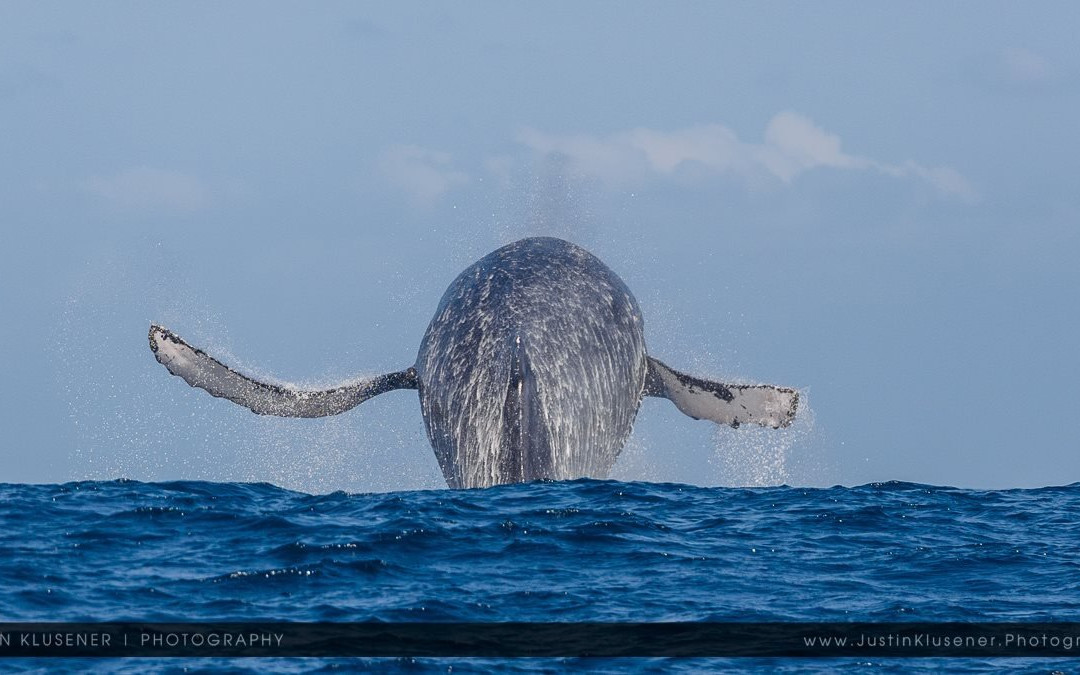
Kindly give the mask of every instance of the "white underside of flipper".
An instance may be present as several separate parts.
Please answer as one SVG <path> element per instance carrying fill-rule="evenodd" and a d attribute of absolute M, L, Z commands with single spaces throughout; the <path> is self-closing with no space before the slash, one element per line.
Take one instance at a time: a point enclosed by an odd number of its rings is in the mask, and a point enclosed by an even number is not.
<path fill-rule="evenodd" d="M 337 387 L 324 390 L 299 390 L 291 387 L 260 382 L 239 373 L 202 351 L 193 347 L 171 331 L 156 325 L 151 325 L 149 335 L 150 347 L 158 361 L 172 373 L 184 379 L 189 385 L 203 389 L 215 397 L 221 397 L 248 408 L 258 414 L 292 417 L 321 417 L 345 412 L 371 397 L 392 389 L 416 388 L 415 373 L 413 369 L 350 382 Z"/>
<path fill-rule="evenodd" d="M 674 370 L 652 357 L 647 357 L 649 364 L 649 376 L 646 387 L 646 395 L 667 397 L 685 414 L 696 419 L 704 419 L 735 427 L 749 423 L 773 428 L 788 427 L 795 417 L 799 396 L 795 389 L 767 385 L 724 384 L 687 375 Z"/>

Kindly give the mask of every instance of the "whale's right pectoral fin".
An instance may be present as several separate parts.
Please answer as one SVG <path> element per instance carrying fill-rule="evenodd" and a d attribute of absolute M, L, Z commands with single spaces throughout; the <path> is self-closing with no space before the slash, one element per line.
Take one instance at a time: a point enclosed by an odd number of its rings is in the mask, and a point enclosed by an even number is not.
<path fill-rule="evenodd" d="M 748 423 L 776 428 L 789 426 L 795 417 L 799 395 L 794 389 L 769 385 L 752 385 L 724 384 L 687 375 L 674 370 L 656 359 L 647 356 L 648 370 L 644 395 L 662 397 L 672 401 L 681 412 L 696 419 L 704 419 L 735 427 Z"/>
<path fill-rule="evenodd" d="M 174 375 L 181 377 L 191 386 L 201 388 L 216 397 L 226 398 L 259 414 L 292 417 L 319 417 L 337 414 L 348 410 L 376 395 L 396 389 L 417 389 L 416 371 L 412 368 L 406 370 L 350 382 L 327 390 L 300 390 L 285 386 L 259 382 L 239 373 L 202 351 L 191 346 L 178 336 L 165 328 L 152 324 L 149 333 L 150 347 L 158 361 Z"/>

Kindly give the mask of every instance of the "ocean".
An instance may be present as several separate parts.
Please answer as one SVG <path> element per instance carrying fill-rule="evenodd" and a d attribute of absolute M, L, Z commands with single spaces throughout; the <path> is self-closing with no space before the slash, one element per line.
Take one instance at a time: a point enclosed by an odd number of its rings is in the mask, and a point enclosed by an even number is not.
<path fill-rule="evenodd" d="M 0 622 L 201 622 L 246 621 L 355 622 L 1080 622 L 1080 485 L 1014 490 L 973 490 L 895 482 L 834 488 L 712 488 L 673 484 L 587 480 L 509 485 L 485 489 L 310 495 L 263 483 L 171 482 L 116 481 L 0 485 Z M 262 672 L 381 670 L 420 672 L 545 672 L 569 669 L 697 672 L 719 668 L 805 671 L 942 669 L 994 672 L 1004 669 L 1069 670 L 1074 662 L 1039 658 L 869 658 L 852 656 L 826 659 L 504 658 L 11 659 L 0 660 L 0 668 L 131 671 L 221 667 Z"/>

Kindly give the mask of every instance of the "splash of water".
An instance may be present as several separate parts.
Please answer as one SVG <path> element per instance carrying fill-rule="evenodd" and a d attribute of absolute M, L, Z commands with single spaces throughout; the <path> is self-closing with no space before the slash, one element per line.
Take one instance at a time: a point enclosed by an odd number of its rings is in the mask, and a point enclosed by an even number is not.
<path fill-rule="evenodd" d="M 803 469 L 808 464 L 807 459 L 793 457 L 793 451 L 806 447 L 815 429 L 815 417 L 806 392 L 801 392 L 798 413 L 793 423 L 788 427 L 779 429 L 745 426 L 738 429 L 718 427 L 714 434 L 715 450 L 711 462 L 718 465 L 721 471 L 724 486 L 739 487 L 761 487 L 796 484 L 806 484 L 808 477 Z"/>

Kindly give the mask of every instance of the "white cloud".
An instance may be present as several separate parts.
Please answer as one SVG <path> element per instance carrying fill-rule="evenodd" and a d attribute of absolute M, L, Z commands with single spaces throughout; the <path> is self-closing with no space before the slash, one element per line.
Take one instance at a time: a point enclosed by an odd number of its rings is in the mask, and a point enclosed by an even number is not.
<path fill-rule="evenodd" d="M 909 161 L 898 166 L 875 164 L 874 168 L 887 174 L 899 177 L 916 177 L 929 183 L 944 195 L 958 198 L 970 202 L 977 202 L 980 197 L 978 192 L 972 184 L 958 171 L 949 167 L 925 167 L 913 162 Z"/>
<path fill-rule="evenodd" d="M 926 167 L 911 161 L 895 165 L 845 153 L 838 137 L 823 130 L 805 117 L 793 112 L 783 112 L 774 116 L 766 126 L 763 143 L 746 143 L 727 127 L 719 124 L 696 126 L 669 132 L 640 128 L 603 138 L 582 135 L 560 136 L 526 128 L 519 136 L 519 141 L 540 154 L 557 153 L 566 156 L 580 170 L 611 184 L 622 184 L 639 181 L 656 174 L 669 175 L 684 167 L 699 166 L 715 173 L 730 174 L 754 182 L 766 176 L 788 184 L 806 171 L 822 168 L 878 172 L 897 177 L 911 177 L 924 180 L 944 194 L 970 200 L 977 198 L 976 191 L 957 171 L 946 167 Z"/>
<path fill-rule="evenodd" d="M 116 174 L 90 177 L 80 184 L 83 190 L 119 208 L 134 210 L 194 211 L 206 207 L 210 201 L 210 192 L 200 179 L 183 173 L 143 166 L 126 170 Z"/>
<path fill-rule="evenodd" d="M 393 184 L 406 192 L 416 200 L 425 204 L 430 203 L 451 189 L 469 182 L 469 175 L 453 168 L 449 154 L 430 150 L 412 145 L 399 145 L 387 149 L 380 159 L 379 165 L 381 170 Z"/>
<path fill-rule="evenodd" d="M 771 119 L 765 131 L 765 142 L 752 150 L 769 170 L 783 181 L 788 182 L 804 171 L 820 167 L 848 169 L 865 169 L 873 164 L 869 160 L 848 155 L 842 151 L 840 139 L 816 126 L 808 119 L 792 112 L 782 112 Z"/>
<path fill-rule="evenodd" d="M 1028 50 L 1014 47 L 1003 50 L 998 56 L 998 74 L 1007 84 L 1020 85 L 1040 85 L 1050 82 L 1055 77 L 1055 70 L 1051 63 L 1038 54 Z"/>
<path fill-rule="evenodd" d="M 510 185 L 514 166 L 514 158 L 509 155 L 488 156 L 483 162 L 483 166 L 488 174 L 495 177 L 499 184 L 505 187 Z"/>
<path fill-rule="evenodd" d="M 519 136 L 519 141 L 541 154 L 554 154 L 563 155 L 573 161 L 578 169 L 588 174 L 596 176 L 608 181 L 617 183 L 639 178 L 646 168 L 643 150 L 630 138 L 630 134 L 623 134 L 604 140 L 581 135 L 571 136 L 558 136 L 545 134 L 533 129 L 524 129 Z"/>

